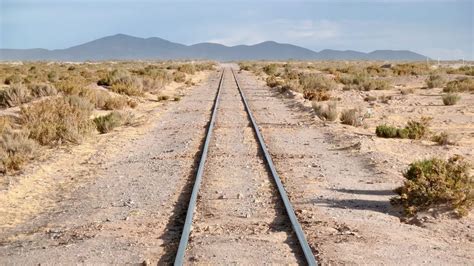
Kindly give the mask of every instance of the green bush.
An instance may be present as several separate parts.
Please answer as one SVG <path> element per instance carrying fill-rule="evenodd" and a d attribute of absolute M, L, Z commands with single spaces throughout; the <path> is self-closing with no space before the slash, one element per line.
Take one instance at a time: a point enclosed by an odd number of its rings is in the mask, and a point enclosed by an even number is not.
<path fill-rule="evenodd" d="M 391 202 L 403 206 L 406 215 L 411 216 L 421 211 L 436 207 L 447 207 L 452 210 L 454 210 L 460 215 L 467 215 L 474 202 L 474 183 L 473 176 L 470 176 L 471 166 L 462 156 L 454 156 L 446 161 L 438 158 L 416 161 L 410 164 L 409 167 L 403 175 L 405 179 L 404 185 L 394 190 L 399 196 L 392 199 Z"/>
<path fill-rule="evenodd" d="M 455 105 L 461 98 L 459 95 L 451 93 L 449 93 L 442 96 L 442 100 L 445 106 L 446 105 L 451 106 L 451 105 Z"/>
<path fill-rule="evenodd" d="M 378 137 L 387 138 L 407 138 L 408 136 L 408 134 L 406 130 L 387 125 L 380 125 L 376 127 L 376 134 Z"/>
<path fill-rule="evenodd" d="M 109 132 L 115 128 L 121 125 L 123 120 L 121 114 L 117 112 L 112 112 L 106 115 L 97 117 L 93 120 L 95 124 L 98 131 L 102 134 L 108 133 Z"/>

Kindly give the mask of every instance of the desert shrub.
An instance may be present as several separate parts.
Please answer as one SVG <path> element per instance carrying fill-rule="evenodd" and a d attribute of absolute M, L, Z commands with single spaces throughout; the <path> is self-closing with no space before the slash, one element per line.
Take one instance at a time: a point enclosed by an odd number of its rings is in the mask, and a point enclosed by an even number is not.
<path fill-rule="evenodd" d="M 0 173 L 6 174 L 12 171 L 16 171 L 20 170 L 24 163 L 33 158 L 37 144 L 32 140 L 28 138 L 28 134 L 23 131 L 17 131 L 13 130 L 9 127 L 2 129 L 0 140 Z"/>
<path fill-rule="evenodd" d="M 180 72 L 186 73 L 187 74 L 191 74 L 191 75 L 195 73 L 196 71 L 195 66 L 192 64 L 182 64 L 184 65 L 180 65 L 177 70 Z"/>
<path fill-rule="evenodd" d="M 53 83 L 58 81 L 59 79 L 59 75 L 56 73 L 58 72 L 52 71 L 47 74 L 48 81 Z"/>
<path fill-rule="evenodd" d="M 271 87 L 272 88 L 279 86 L 283 85 L 282 84 L 282 81 L 277 79 L 275 76 L 269 76 L 268 78 L 267 76 L 266 82 L 267 86 Z"/>
<path fill-rule="evenodd" d="M 390 85 L 388 81 L 380 79 L 367 79 L 362 85 L 363 90 L 367 91 L 374 90 L 386 90 L 390 88 Z"/>
<path fill-rule="evenodd" d="M 105 106 L 107 102 L 111 97 L 109 93 L 107 91 L 98 89 L 89 88 L 81 87 L 83 88 L 79 88 L 75 95 L 85 98 L 91 103 L 93 104 L 95 108 L 100 109 L 105 109 Z"/>
<path fill-rule="evenodd" d="M 429 132 L 429 126 L 431 119 L 432 118 L 426 117 L 422 117 L 419 121 L 413 120 L 408 121 L 406 126 L 405 129 L 406 129 L 408 134 L 408 138 L 413 139 L 420 139 L 425 137 Z"/>
<path fill-rule="evenodd" d="M 93 106 L 87 99 L 77 96 L 66 96 L 68 97 L 53 98 L 38 102 L 22 108 L 20 114 L 20 121 L 29 132 L 29 137 L 37 141 L 42 145 L 59 145 L 65 143 L 79 143 L 85 135 L 91 131 L 93 125 L 89 118 L 93 110 Z"/>
<path fill-rule="evenodd" d="M 276 64 L 268 64 L 263 67 L 263 71 L 268 75 L 274 75 L 278 72 L 277 71 L 278 68 Z"/>
<path fill-rule="evenodd" d="M 4 84 L 9 85 L 22 83 L 23 81 L 23 80 L 21 76 L 17 74 L 12 74 L 14 75 L 11 75 L 5 78 L 4 83 Z"/>
<path fill-rule="evenodd" d="M 467 215 L 474 202 L 474 183 L 473 176 L 470 176 L 471 166 L 462 156 L 453 156 L 447 160 L 443 160 L 438 158 L 416 161 L 410 164 L 408 168 L 403 174 L 405 180 L 403 185 L 394 191 L 400 196 L 391 199 L 391 203 L 403 206 L 406 215 L 411 216 L 421 211 L 436 207 L 447 207 L 448 209 L 456 211 L 460 215 Z"/>
<path fill-rule="evenodd" d="M 130 96 L 138 96 L 143 95 L 143 90 L 141 86 L 137 85 L 137 86 L 125 84 L 115 84 L 109 87 L 110 92 L 111 91 L 120 94 L 122 94 Z"/>
<path fill-rule="evenodd" d="M 402 129 L 392 126 L 387 125 L 383 124 L 385 125 L 380 125 L 376 127 L 376 134 L 378 137 L 387 138 L 406 138 L 409 136 L 408 135 L 405 129 Z"/>
<path fill-rule="evenodd" d="M 181 96 L 178 95 L 173 97 L 173 101 L 180 101 L 181 100 Z"/>
<path fill-rule="evenodd" d="M 474 92 L 474 79 L 470 78 L 463 78 L 459 79 L 448 82 L 443 90 L 445 92 L 451 93 L 452 92 Z"/>
<path fill-rule="evenodd" d="M 176 82 L 180 83 L 185 82 L 186 78 L 186 74 L 182 72 L 178 71 L 175 71 L 173 74 L 173 80 Z"/>
<path fill-rule="evenodd" d="M 114 129 L 122 124 L 122 117 L 120 113 L 116 112 L 112 112 L 106 115 L 97 117 L 93 120 L 95 124 L 98 131 L 102 134 L 107 133 Z"/>
<path fill-rule="evenodd" d="M 383 103 L 388 104 L 393 97 L 390 95 L 380 95 L 378 99 Z"/>
<path fill-rule="evenodd" d="M 361 85 L 365 83 L 369 78 L 370 77 L 366 74 L 368 73 L 358 73 L 354 74 L 349 74 L 338 76 L 337 80 L 341 83 L 345 85 Z M 350 87 L 358 87 L 356 86 L 347 86 Z"/>
<path fill-rule="evenodd" d="M 432 137 L 432 141 L 438 143 L 436 144 L 444 146 L 447 145 L 454 145 L 455 143 L 455 142 L 451 140 L 451 138 L 449 134 L 445 132 L 441 132 L 441 133 Z"/>
<path fill-rule="evenodd" d="M 58 93 L 55 87 L 49 84 L 43 83 L 34 83 L 27 86 L 33 96 L 35 97 L 39 97 L 52 96 L 57 94 Z"/>
<path fill-rule="evenodd" d="M 239 63 L 240 70 L 250 71 L 254 71 L 256 70 L 256 66 L 255 64 L 245 63 Z"/>
<path fill-rule="evenodd" d="M 103 108 L 103 109 L 108 110 L 118 110 L 122 109 L 126 106 L 127 106 L 129 101 L 126 98 L 122 97 L 108 97 L 105 101 Z"/>
<path fill-rule="evenodd" d="M 421 117 L 420 121 L 410 120 L 404 128 L 397 128 L 392 126 L 384 125 L 380 125 L 376 127 L 376 132 L 375 132 L 378 137 L 389 138 L 401 138 L 420 139 L 425 137 L 429 132 L 429 124 L 432 118 L 425 117 Z"/>
<path fill-rule="evenodd" d="M 459 95 L 451 93 L 449 93 L 442 96 L 442 100 L 445 106 L 446 105 L 454 105 L 462 98 Z"/>
<path fill-rule="evenodd" d="M 421 63 L 407 63 L 403 64 L 398 64 L 394 66 L 392 66 L 392 70 L 394 74 L 399 76 L 410 75 L 421 75 L 426 74 L 430 71 L 429 67 L 425 64 Z"/>
<path fill-rule="evenodd" d="M 431 75 L 427 78 L 426 83 L 428 88 L 441 88 L 445 83 L 445 79 L 440 75 Z"/>
<path fill-rule="evenodd" d="M 169 100 L 170 97 L 167 95 L 158 95 L 157 98 L 158 101 L 165 101 Z"/>
<path fill-rule="evenodd" d="M 415 90 L 414 88 L 407 88 L 405 89 L 401 89 L 400 92 L 403 96 L 404 95 L 412 94 L 416 91 Z"/>
<path fill-rule="evenodd" d="M 303 95 L 305 99 L 312 100 L 316 100 L 320 101 L 327 100 L 331 97 L 329 91 L 338 87 L 334 80 L 323 77 L 323 76 L 311 74 L 307 74 L 300 76 L 299 81 L 303 91 Z"/>
<path fill-rule="evenodd" d="M 19 84 L 13 84 L 3 90 L 0 90 L 0 107 L 4 107 L 4 108 L 17 106 L 27 102 L 31 100 L 30 92 L 29 91 L 26 87 L 25 85 Z"/>
<path fill-rule="evenodd" d="M 108 86 L 108 90 L 109 89 L 114 92 L 131 96 L 137 96 L 143 94 L 143 86 L 142 82 L 138 78 L 133 76 L 126 70 L 121 69 L 117 69 L 110 72 L 103 78 L 99 80 L 97 84 L 103 86 Z"/>
<path fill-rule="evenodd" d="M 332 102 L 328 104 L 319 104 L 316 102 L 312 102 L 312 107 L 318 117 L 323 120 L 331 121 L 335 121 L 338 117 L 337 104 L 336 102 Z"/>
<path fill-rule="evenodd" d="M 359 126 L 362 125 L 364 117 L 364 115 L 361 109 L 359 108 L 354 108 L 356 109 L 351 109 L 345 110 L 341 112 L 340 119 L 342 123 L 343 124 L 355 126 Z"/>
<path fill-rule="evenodd" d="M 365 97 L 364 100 L 364 101 L 371 102 L 376 101 L 377 99 L 377 97 L 369 95 Z"/>
<path fill-rule="evenodd" d="M 213 62 L 203 62 L 205 63 L 200 63 L 195 65 L 196 71 L 197 71 L 214 70 L 215 66 L 215 63 Z"/>

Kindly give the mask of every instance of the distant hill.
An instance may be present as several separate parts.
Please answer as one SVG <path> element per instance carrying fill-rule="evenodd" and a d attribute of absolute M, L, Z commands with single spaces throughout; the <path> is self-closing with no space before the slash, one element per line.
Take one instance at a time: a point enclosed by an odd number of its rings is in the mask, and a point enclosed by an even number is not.
<path fill-rule="evenodd" d="M 387 50 L 379 50 L 368 53 L 354 51 L 324 50 L 317 52 L 301 47 L 289 44 L 285 44 L 269 41 L 253 45 L 226 46 L 221 44 L 211 43 L 202 43 L 191 45 L 185 45 L 168 41 L 157 37 L 147 38 L 140 38 L 122 34 L 109 36 L 65 49 L 50 50 L 44 49 L 0 49 L 0 60 L 52 60 L 65 61 L 108 60 L 157 59 L 205 59 L 225 61 L 230 60 L 286 60 L 290 59 L 301 60 L 408 60 L 412 61 L 425 60 L 426 56 L 409 51 Z"/>

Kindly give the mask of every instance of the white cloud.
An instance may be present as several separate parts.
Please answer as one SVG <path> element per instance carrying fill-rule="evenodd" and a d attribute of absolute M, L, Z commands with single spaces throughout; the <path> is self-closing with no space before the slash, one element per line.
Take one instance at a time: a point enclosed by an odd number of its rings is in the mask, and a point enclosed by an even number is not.
<path fill-rule="evenodd" d="M 213 31 L 216 36 L 221 36 L 208 41 L 220 43 L 227 45 L 248 44 L 253 44 L 268 40 L 272 40 L 280 42 L 290 42 L 296 44 L 303 44 L 314 43 L 334 39 L 339 37 L 341 33 L 340 27 L 337 23 L 326 20 L 315 21 L 311 20 L 300 20 L 276 19 L 268 22 L 256 23 L 249 23 L 234 25 L 222 25 Z"/>

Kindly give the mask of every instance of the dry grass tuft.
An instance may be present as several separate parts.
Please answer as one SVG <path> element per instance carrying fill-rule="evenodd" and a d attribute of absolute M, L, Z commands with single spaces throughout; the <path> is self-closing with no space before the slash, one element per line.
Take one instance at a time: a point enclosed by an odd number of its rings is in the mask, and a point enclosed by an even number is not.
<path fill-rule="evenodd" d="M 94 106 L 86 99 L 78 96 L 68 96 L 63 98 L 54 98 L 39 102 L 26 107 L 22 107 L 21 112 L 21 122 L 28 131 L 30 138 L 35 140 L 42 145 L 58 145 L 66 143 L 80 143 L 84 135 L 90 133 L 93 126 L 89 117 L 90 117 Z"/>

